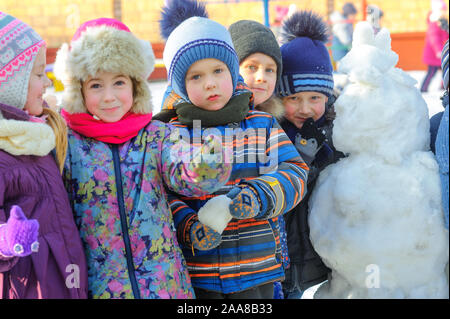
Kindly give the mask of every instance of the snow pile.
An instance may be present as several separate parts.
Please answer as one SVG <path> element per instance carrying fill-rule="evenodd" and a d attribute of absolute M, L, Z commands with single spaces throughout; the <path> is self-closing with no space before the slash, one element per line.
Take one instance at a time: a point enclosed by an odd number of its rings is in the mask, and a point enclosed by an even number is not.
<path fill-rule="evenodd" d="M 416 81 L 403 71 L 395 67 L 399 57 L 391 49 L 391 39 L 387 29 L 383 29 L 375 36 L 368 22 L 359 22 L 355 29 L 352 49 L 341 61 L 339 72 L 347 73 L 349 81 L 335 104 L 336 114 L 333 138 L 336 148 L 350 156 L 328 167 L 321 173 L 311 198 L 311 210 L 309 218 L 311 240 L 316 250 L 333 273 L 329 286 L 321 286 L 314 298 L 448 298 L 448 282 L 444 270 L 448 260 L 448 233 L 444 228 L 438 167 L 433 155 L 429 150 L 429 121 L 427 105 L 415 86 Z"/>

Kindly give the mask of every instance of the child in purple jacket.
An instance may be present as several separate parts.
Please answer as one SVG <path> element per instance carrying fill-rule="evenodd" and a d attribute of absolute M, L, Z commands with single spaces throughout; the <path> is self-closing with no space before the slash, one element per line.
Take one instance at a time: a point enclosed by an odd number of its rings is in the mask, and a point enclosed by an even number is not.
<path fill-rule="evenodd" d="M 63 119 L 56 113 L 45 106 L 42 95 L 51 83 L 45 75 L 46 55 L 46 45 L 40 36 L 26 24 L 7 14 L 0 12 L 0 298 L 5 299 L 28 298 L 87 298 L 87 270 L 85 256 L 61 176 L 66 150 L 66 128 Z M 51 153 L 55 149 L 56 159 Z"/>

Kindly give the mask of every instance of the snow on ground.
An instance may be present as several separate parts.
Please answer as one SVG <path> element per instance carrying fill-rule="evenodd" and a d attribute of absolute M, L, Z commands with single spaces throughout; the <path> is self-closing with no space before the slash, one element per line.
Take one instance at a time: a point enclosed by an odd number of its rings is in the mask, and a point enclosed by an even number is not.
<path fill-rule="evenodd" d="M 443 93 L 443 91 L 440 86 L 442 75 L 440 70 L 433 79 L 429 87 L 429 92 L 421 94 L 428 105 L 429 113 L 429 117 L 443 110 L 443 108 L 440 99 Z M 153 81 L 149 83 L 153 101 L 153 114 L 160 112 L 162 100 L 168 82 L 163 80 L 161 81 Z M 417 82 L 416 87 L 420 88 L 421 83 L 426 73 L 425 71 L 408 71 L 407 73 L 413 77 Z M 303 295 L 301 299 L 313 299 L 314 294 L 321 284 L 309 288 Z M 61 92 L 54 92 L 53 86 L 47 90 L 47 94 L 52 94 L 56 96 L 60 104 L 61 100 Z"/>

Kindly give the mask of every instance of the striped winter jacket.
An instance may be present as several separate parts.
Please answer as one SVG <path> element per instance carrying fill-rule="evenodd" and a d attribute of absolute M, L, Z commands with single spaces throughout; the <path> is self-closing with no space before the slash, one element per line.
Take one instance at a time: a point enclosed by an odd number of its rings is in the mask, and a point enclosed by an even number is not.
<path fill-rule="evenodd" d="M 194 287 L 225 293 L 237 292 L 284 278 L 284 270 L 282 266 L 278 216 L 289 211 L 299 203 L 306 191 L 306 183 L 308 168 L 289 139 L 274 118 L 268 113 L 250 110 L 245 119 L 240 122 L 212 128 L 223 135 L 223 143 L 233 144 L 233 168 L 229 182 L 219 190 L 211 195 L 199 197 L 184 197 L 169 195 L 169 200 L 178 234 L 178 238 L 187 262 L 189 273 Z M 195 251 L 182 240 L 183 236 L 184 223 L 194 214 L 212 197 L 228 193 L 232 187 L 242 181 L 252 184 L 258 191 L 262 204 L 262 209 L 257 218 L 244 220 L 232 219 L 222 234 L 222 242 L 217 248 L 206 251 Z M 191 138 L 194 130 L 183 125 L 175 117 L 170 121 L 173 125 L 188 130 Z M 202 128 L 202 133 L 207 128 Z"/>

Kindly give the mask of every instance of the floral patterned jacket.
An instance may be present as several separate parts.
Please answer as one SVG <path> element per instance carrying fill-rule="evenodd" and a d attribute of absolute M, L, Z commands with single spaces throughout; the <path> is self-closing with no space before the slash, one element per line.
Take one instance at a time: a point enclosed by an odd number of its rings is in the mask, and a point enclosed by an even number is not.
<path fill-rule="evenodd" d="M 173 191 L 186 196 L 199 196 L 216 191 L 228 181 L 231 170 L 231 164 L 211 163 L 194 164 L 193 161 L 184 164 L 170 153 L 179 145 L 170 140 L 170 135 L 175 128 L 159 121 L 152 121 L 140 131 L 136 137 L 120 145 L 107 144 L 81 135 L 69 129 L 69 145 L 64 174 L 65 182 L 85 249 L 88 265 L 89 297 L 97 298 L 193 298 L 194 294 L 184 258 L 178 244 L 171 212 L 166 199 L 164 184 Z"/>

